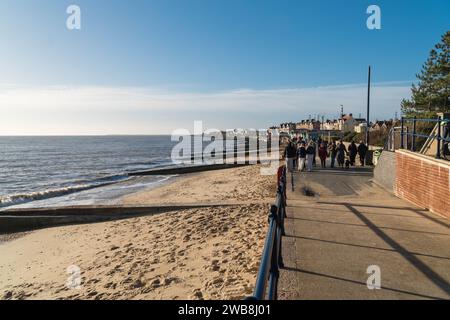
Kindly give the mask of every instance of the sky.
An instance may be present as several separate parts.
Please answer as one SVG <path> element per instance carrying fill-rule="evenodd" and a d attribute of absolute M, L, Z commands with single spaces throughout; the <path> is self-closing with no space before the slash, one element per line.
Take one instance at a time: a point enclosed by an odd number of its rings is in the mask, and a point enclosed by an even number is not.
<path fill-rule="evenodd" d="M 79 135 L 102 134 L 169 134 L 178 127 L 192 130 L 194 120 L 204 121 L 204 128 L 263 128 L 286 121 L 296 121 L 317 115 L 332 119 L 338 116 L 340 105 L 344 105 L 345 112 L 366 117 L 367 67 L 372 66 L 372 120 L 390 118 L 400 111 L 400 100 L 409 97 L 411 84 L 433 47 L 450 27 L 450 0 L 415 1 L 397 0 L 376 1 L 352 0 L 341 1 L 263 0 L 139 0 L 132 1 L 101 0 L 1 0 L 0 6 L 0 135 Z M 66 8 L 73 3 L 81 8 L 81 30 L 68 30 Z M 369 30 L 366 25 L 369 5 L 378 5 L 381 10 L 381 30 Z"/>

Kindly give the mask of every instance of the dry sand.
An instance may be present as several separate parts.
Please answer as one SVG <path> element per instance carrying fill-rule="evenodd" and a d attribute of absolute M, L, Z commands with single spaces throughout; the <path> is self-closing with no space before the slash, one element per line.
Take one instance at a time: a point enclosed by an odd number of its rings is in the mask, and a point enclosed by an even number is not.
<path fill-rule="evenodd" d="M 274 176 L 264 176 L 260 174 L 260 170 L 261 166 L 250 166 L 223 170 L 211 171 L 195 174 L 186 175 L 181 179 L 177 179 L 173 182 L 157 189 L 149 191 L 140 192 L 127 196 L 123 198 L 123 203 L 130 205 L 160 204 L 201 203 L 259 203 L 263 202 L 268 203 L 273 202 L 275 194 L 275 186 L 276 180 Z"/>
<path fill-rule="evenodd" d="M 275 178 L 271 176 L 260 176 L 258 166 L 207 172 L 178 179 L 166 186 L 132 195 L 122 199 L 125 204 L 185 203 L 199 203 L 218 202 L 231 203 L 220 207 L 192 209 L 111 222 L 51 228 L 27 233 L 0 243 L 0 299 L 241 299 L 253 291 L 267 227 L 267 218 L 269 203 L 273 202 L 275 194 Z M 73 265 L 79 267 L 81 274 L 81 289 L 68 289 L 66 283 L 71 277 L 66 268 Z"/>

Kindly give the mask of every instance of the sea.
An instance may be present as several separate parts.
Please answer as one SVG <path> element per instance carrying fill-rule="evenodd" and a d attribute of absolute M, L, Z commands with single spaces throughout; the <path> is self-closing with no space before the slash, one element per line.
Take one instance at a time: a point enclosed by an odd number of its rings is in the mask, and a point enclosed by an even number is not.
<path fill-rule="evenodd" d="M 173 179 L 176 175 L 144 176 L 128 176 L 130 172 L 143 171 L 155 168 L 179 166 L 171 161 L 172 148 L 180 141 L 172 141 L 170 136 L 165 136 L 19 136 L 0 136 L 0 210 L 15 208 L 52 207 L 82 205 L 109 205 L 120 204 L 120 198 L 127 194 L 134 193 L 144 189 L 154 188 Z M 246 148 L 242 144 L 238 149 Z"/>

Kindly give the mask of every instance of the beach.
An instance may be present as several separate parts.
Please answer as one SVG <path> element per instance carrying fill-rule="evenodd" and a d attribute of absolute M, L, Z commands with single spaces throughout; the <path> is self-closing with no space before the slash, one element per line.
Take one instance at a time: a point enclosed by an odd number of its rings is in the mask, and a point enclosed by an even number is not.
<path fill-rule="evenodd" d="M 267 229 L 267 217 L 270 205 L 275 199 L 276 177 L 259 175 L 260 166 L 247 166 L 238 168 L 197 173 L 177 177 L 159 188 L 140 191 L 123 197 L 122 205 L 193 204 L 214 204 L 214 207 L 195 208 L 154 215 L 100 223 L 49 228 L 0 238 L 0 299 L 242 299 L 253 291 Z M 74 280 L 81 279 L 80 286 L 73 287 Z"/>

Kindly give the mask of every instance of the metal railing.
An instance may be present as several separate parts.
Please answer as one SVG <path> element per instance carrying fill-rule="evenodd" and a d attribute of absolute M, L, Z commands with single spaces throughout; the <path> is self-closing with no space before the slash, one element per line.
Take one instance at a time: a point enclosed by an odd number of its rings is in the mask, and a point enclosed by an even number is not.
<path fill-rule="evenodd" d="M 277 300 L 279 272 L 280 268 L 284 267 L 282 256 L 282 238 L 285 234 L 284 225 L 284 220 L 286 216 L 286 168 L 284 165 L 278 186 L 276 203 L 271 207 L 269 215 L 269 227 L 264 247 L 253 296 L 247 297 L 246 300 Z"/>
<path fill-rule="evenodd" d="M 416 153 L 416 138 L 423 138 L 427 139 L 426 143 L 432 140 L 436 140 L 436 157 L 437 159 L 449 157 L 445 150 L 444 145 L 450 142 L 450 138 L 443 137 L 443 129 L 441 123 L 445 122 L 449 123 L 450 119 L 438 117 L 435 119 L 418 119 L 417 117 L 411 118 L 401 118 L 401 130 L 400 149 L 408 149 L 408 137 L 411 137 L 410 150 Z M 436 123 L 435 129 L 429 134 L 418 133 L 416 126 L 418 122 Z M 408 131 L 408 127 L 405 125 L 412 122 L 412 129 Z M 405 136 L 406 138 L 406 146 L 405 143 Z"/>

